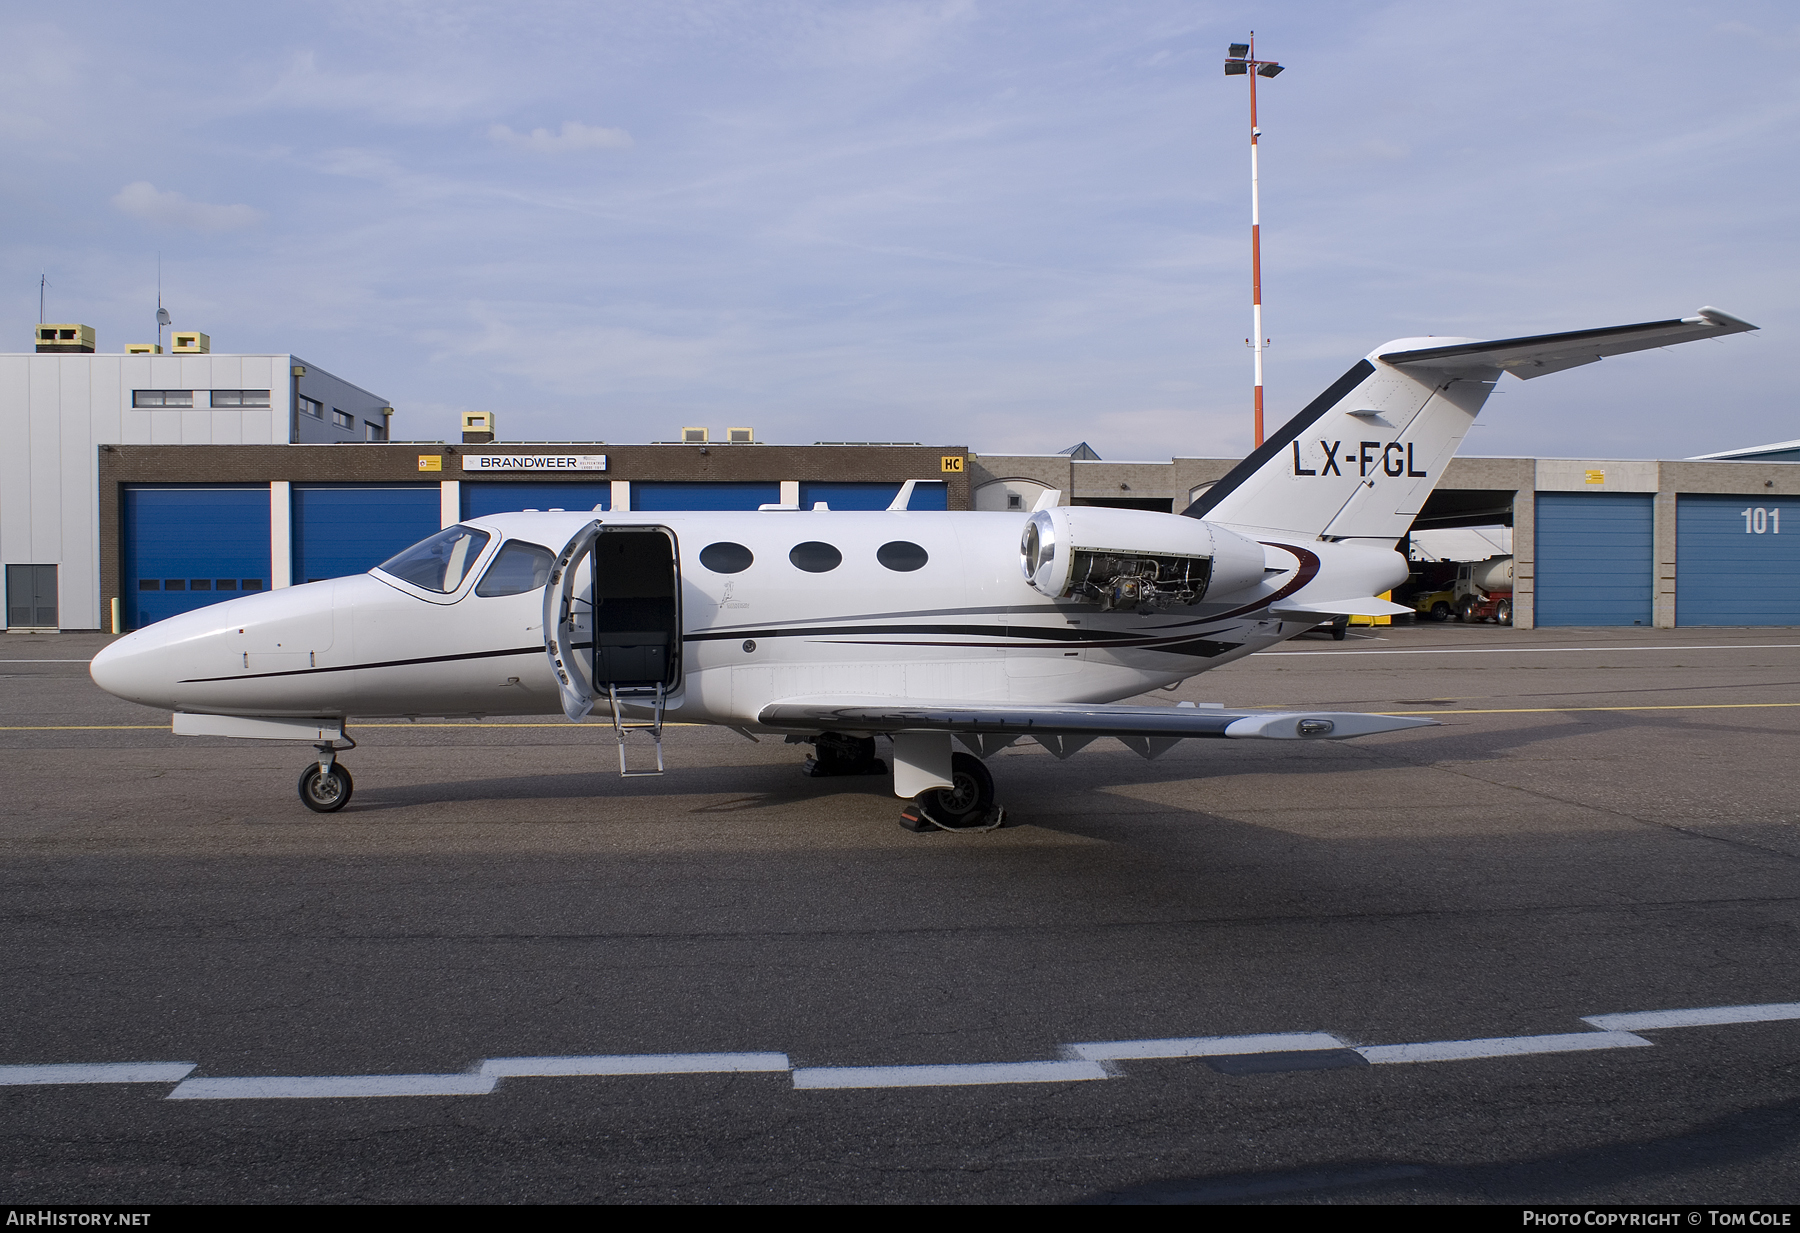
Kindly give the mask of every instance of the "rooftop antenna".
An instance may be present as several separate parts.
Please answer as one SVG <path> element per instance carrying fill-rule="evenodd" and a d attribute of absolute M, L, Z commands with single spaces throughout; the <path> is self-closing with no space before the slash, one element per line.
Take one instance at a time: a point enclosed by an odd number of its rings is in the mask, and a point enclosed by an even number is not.
<path fill-rule="evenodd" d="M 156 315 L 158 330 L 157 343 L 159 354 L 161 348 L 163 328 L 172 324 L 171 316 L 162 304 L 161 281 L 161 256 L 158 252 L 158 299 Z"/>
<path fill-rule="evenodd" d="M 41 272 L 40 281 L 40 325 L 45 324 L 45 289 L 47 286 L 47 273 Z"/>

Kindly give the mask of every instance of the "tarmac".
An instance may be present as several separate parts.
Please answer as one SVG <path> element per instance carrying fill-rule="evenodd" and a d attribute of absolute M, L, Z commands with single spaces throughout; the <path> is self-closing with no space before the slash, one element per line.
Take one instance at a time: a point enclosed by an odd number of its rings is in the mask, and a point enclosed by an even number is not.
<path fill-rule="evenodd" d="M 167 715 L 108 698 L 86 676 L 99 634 L 0 637 L 0 981 L 0 1188 L 12 1203 L 419 1202 L 1199 1202 L 1794 1203 L 1800 1176 L 1800 629 L 1517 629 L 1451 624 L 1353 630 L 1346 643 L 1308 636 L 1144 700 L 1431 714 L 1442 726 L 1341 742 L 1187 741 L 1151 762 L 1106 739 L 1063 762 L 1025 741 L 988 760 L 1013 826 L 981 834 L 907 833 L 887 778 L 810 780 L 798 770 L 807 749 L 700 727 L 670 727 L 664 777 L 620 779 L 610 726 L 539 722 L 352 725 L 355 798 L 341 814 L 310 814 L 294 792 L 307 746 L 171 736 Z"/>

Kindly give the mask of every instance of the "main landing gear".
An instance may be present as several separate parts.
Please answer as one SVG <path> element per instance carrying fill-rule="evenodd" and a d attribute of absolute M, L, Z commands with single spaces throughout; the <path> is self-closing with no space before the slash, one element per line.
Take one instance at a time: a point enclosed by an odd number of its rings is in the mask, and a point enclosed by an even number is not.
<path fill-rule="evenodd" d="M 349 801 L 353 792 L 353 780 L 347 769 L 335 761 L 337 746 L 327 743 L 315 745 L 319 755 L 316 761 L 308 764 L 302 771 L 298 784 L 298 794 L 303 804 L 311 810 L 321 813 L 331 813 L 342 809 Z M 354 742 L 350 742 L 345 748 L 354 748 Z"/>
<path fill-rule="evenodd" d="M 950 776 L 953 787 L 934 789 L 921 793 L 902 809 L 899 821 L 902 828 L 915 832 L 991 830 L 1005 825 L 1005 809 L 995 804 L 994 780 L 982 761 L 971 754 L 958 751 L 952 754 Z"/>
<path fill-rule="evenodd" d="M 888 764 L 876 756 L 876 743 L 873 737 L 858 738 L 835 733 L 824 733 L 810 739 L 816 753 L 804 763 L 803 773 L 810 777 L 869 776 L 887 774 Z"/>

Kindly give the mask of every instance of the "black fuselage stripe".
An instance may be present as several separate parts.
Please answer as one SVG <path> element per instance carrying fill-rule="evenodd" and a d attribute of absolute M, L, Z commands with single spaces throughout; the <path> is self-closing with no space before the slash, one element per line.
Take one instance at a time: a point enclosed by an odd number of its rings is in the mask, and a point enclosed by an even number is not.
<path fill-rule="evenodd" d="M 390 661 L 280 671 L 208 678 L 195 678 L 182 681 L 181 684 L 268 679 L 272 678 L 333 673 L 371 669 L 474 660 L 530 654 L 544 654 L 547 648 L 541 646 L 473 652 Z"/>

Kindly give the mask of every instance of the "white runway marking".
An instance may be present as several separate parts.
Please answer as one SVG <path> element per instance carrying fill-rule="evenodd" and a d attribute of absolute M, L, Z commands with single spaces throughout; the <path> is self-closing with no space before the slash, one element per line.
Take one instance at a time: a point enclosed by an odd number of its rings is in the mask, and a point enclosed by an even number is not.
<path fill-rule="evenodd" d="M 1110 1078 L 1123 1061 L 1324 1052 L 1351 1048 L 1370 1064 L 1430 1063 L 1654 1046 L 1635 1031 L 1800 1020 L 1800 1001 L 1596 1015 L 1581 1020 L 1596 1030 L 1586 1032 L 1351 1047 L 1333 1033 L 1308 1032 L 1084 1042 L 1064 1046 L 1065 1060 L 963 1064 L 792 1068 L 787 1053 L 771 1052 L 551 1056 L 489 1058 L 463 1074 L 424 1074 L 189 1078 L 196 1063 L 155 1062 L 0 1066 L 0 1087 L 151 1083 L 174 1084 L 169 1099 L 314 1099 L 489 1094 L 505 1078 L 754 1073 L 791 1073 L 794 1089 L 859 1089 L 1076 1082 Z"/>
<path fill-rule="evenodd" d="M 1171 1059 L 1294 1051 L 1331 1050 L 1346 1048 L 1345 1042 L 1335 1036 L 1323 1033 L 1289 1033 L 1220 1037 L 1199 1037 L 1080 1043 L 1068 1046 L 1069 1053 L 1078 1058 L 1095 1062 L 1114 1061 Z"/>
<path fill-rule="evenodd" d="M 1603 1031 L 1568 1034 L 1497 1038 L 1360 1047 L 1356 1051 L 1372 1064 L 1391 1064 L 1437 1062 L 1620 1048 L 1652 1047 L 1652 1042 L 1626 1032 Z"/>
<path fill-rule="evenodd" d="M 190 1079 L 178 1084 L 167 1099 L 217 1100 L 222 1099 L 313 1099 L 424 1096 L 462 1096 L 490 1094 L 498 1080 L 483 1074 L 427 1074 L 423 1075 L 371 1075 L 300 1077 L 242 1077 Z"/>
<path fill-rule="evenodd" d="M 41 663 L 92 663 L 90 659 L 0 659 L 0 664 L 17 663 L 30 663 L 34 664 Z"/>
<path fill-rule="evenodd" d="M 1442 655 L 1465 654 L 1523 654 L 1596 651 L 1658 652 L 1762 649 L 1800 649 L 1800 644 L 1719 644 L 1676 646 L 1638 646 L 1609 644 L 1605 645 L 1565 647 L 1515 647 L 1323 651 L 1283 651 L 1273 650 L 1253 653 L 1259 655 Z"/>
<path fill-rule="evenodd" d="M 1068 1082 L 1107 1079 L 1109 1072 L 1093 1061 L 1041 1061 L 1035 1062 L 857 1067 L 800 1068 L 793 1071 L 793 1086 L 798 1089 L 888 1088 Z"/>
<path fill-rule="evenodd" d="M 172 1083 L 180 1081 L 195 1069 L 197 1063 L 172 1063 L 53 1064 L 0 1066 L 0 1086 L 87 1084 Z"/>
<path fill-rule="evenodd" d="M 1602 1030 L 1630 1032 L 1655 1029 L 1765 1022 L 1800 1019 L 1800 1002 L 1612 1014 L 1583 1017 L 1582 1021 Z"/>
<path fill-rule="evenodd" d="M 478 1069 L 480 1074 L 495 1077 L 567 1077 L 757 1072 L 787 1072 L 791 1067 L 786 1053 L 759 1053 L 721 1053 L 498 1058 L 485 1060 Z"/>

